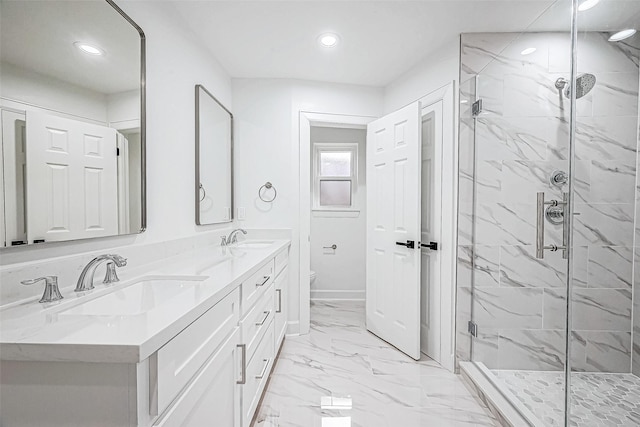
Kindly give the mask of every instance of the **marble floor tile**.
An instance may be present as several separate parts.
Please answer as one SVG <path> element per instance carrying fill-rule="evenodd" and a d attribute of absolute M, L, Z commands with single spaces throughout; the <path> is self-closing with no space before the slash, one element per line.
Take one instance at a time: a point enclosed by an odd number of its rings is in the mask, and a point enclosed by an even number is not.
<path fill-rule="evenodd" d="M 571 427 L 612 426 L 640 426 L 640 378 L 629 373 L 617 373 L 613 374 L 592 372 L 576 373 L 571 374 Z M 508 390 L 547 426 L 564 426 L 564 372 L 557 371 L 491 370 L 497 381 L 498 386 Z"/>
<path fill-rule="evenodd" d="M 365 303 L 359 302 L 312 303 L 311 316 L 311 330 L 308 335 L 286 338 L 278 360 L 272 373 L 254 424 L 256 427 L 364 427 L 477 426 L 497 426 L 497 422 L 487 409 L 471 394 L 458 375 L 452 374 L 424 355 L 421 361 L 414 361 L 365 329 Z"/>

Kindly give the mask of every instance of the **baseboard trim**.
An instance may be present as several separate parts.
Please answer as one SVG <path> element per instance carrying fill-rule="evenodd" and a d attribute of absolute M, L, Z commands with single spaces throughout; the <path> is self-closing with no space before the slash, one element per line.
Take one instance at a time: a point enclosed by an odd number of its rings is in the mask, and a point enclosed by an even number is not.
<path fill-rule="evenodd" d="M 288 321 L 287 324 L 287 330 L 285 334 L 285 336 L 295 336 L 300 335 L 300 325 L 299 321 Z"/>
<path fill-rule="evenodd" d="M 311 290 L 310 299 L 319 301 L 324 300 L 336 300 L 359 301 L 365 301 L 365 290 Z"/>

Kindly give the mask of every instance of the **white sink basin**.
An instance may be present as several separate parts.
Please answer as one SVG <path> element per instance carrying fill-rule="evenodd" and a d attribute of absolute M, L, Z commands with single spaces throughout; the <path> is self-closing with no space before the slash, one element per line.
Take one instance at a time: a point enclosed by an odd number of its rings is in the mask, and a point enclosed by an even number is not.
<path fill-rule="evenodd" d="M 260 249 L 265 248 L 273 244 L 275 242 L 271 240 L 245 240 L 247 241 L 242 241 L 238 243 L 237 242 L 237 247 L 241 248 L 250 249 Z"/>
<path fill-rule="evenodd" d="M 232 260 L 234 257 L 228 254 L 221 257 L 216 258 L 212 260 L 202 264 L 198 269 L 196 269 L 197 274 L 208 276 L 215 273 L 211 271 L 211 270 L 224 263 Z"/>
<path fill-rule="evenodd" d="M 204 276 L 193 276 L 175 277 L 167 276 L 165 277 L 158 277 L 144 278 L 125 287 L 73 307 L 60 313 L 62 315 L 120 316 L 133 316 L 142 314 L 168 303 L 173 299 L 182 294 L 195 291 L 198 285 L 208 277 Z"/>

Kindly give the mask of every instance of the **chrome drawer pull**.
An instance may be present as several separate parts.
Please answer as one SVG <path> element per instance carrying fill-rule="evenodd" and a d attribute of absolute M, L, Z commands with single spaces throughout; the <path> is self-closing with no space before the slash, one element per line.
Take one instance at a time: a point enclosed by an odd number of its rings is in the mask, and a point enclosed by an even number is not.
<path fill-rule="evenodd" d="M 264 281 L 261 283 L 257 283 L 256 286 L 262 286 L 266 284 L 269 280 L 271 276 L 264 276 Z"/>
<path fill-rule="evenodd" d="M 282 290 L 280 289 L 276 289 L 276 291 L 278 294 L 278 308 L 276 311 L 276 313 L 281 313 L 282 311 Z"/>
<path fill-rule="evenodd" d="M 265 311 L 263 312 L 265 316 L 264 317 L 260 322 L 256 322 L 255 325 L 260 326 L 261 326 L 265 323 L 271 312 L 272 311 Z"/>
<path fill-rule="evenodd" d="M 260 375 L 255 376 L 256 379 L 263 379 L 266 374 L 267 369 L 270 363 L 270 359 L 263 359 L 264 362 L 266 362 L 264 366 Z"/>
<path fill-rule="evenodd" d="M 241 375 L 241 379 L 236 383 L 239 384 L 246 384 L 246 344 L 238 344 L 237 347 L 241 349 L 242 368 Z"/>

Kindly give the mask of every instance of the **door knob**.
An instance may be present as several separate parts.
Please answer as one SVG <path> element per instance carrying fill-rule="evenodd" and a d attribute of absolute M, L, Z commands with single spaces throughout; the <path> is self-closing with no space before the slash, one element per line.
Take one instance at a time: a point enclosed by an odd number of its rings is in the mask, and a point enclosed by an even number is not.
<path fill-rule="evenodd" d="M 411 240 L 407 240 L 406 243 L 398 242 L 396 242 L 396 245 L 404 246 L 411 249 L 415 248 L 415 242 Z"/>
<path fill-rule="evenodd" d="M 438 250 L 438 243 L 436 242 L 429 242 L 428 244 L 422 243 L 421 242 L 421 247 L 424 248 L 428 248 L 435 251 Z"/>

